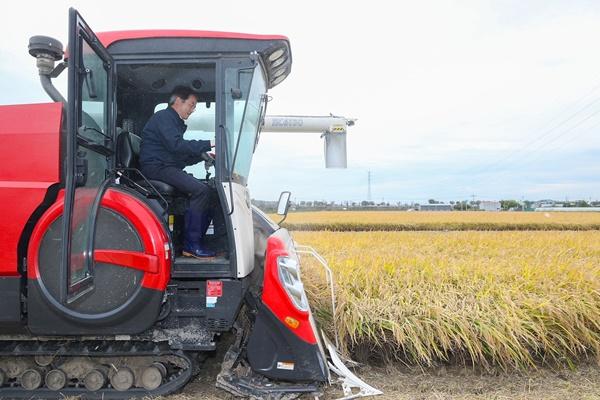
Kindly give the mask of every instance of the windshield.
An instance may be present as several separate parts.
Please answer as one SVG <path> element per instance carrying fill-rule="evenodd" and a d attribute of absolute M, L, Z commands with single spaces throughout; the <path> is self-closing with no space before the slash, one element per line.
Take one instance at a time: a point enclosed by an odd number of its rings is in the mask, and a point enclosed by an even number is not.
<path fill-rule="evenodd" d="M 225 83 L 227 96 L 226 107 L 226 120 L 229 166 L 233 165 L 233 180 L 243 184 L 247 184 L 252 158 L 264 110 L 264 101 L 266 90 L 266 86 L 261 67 L 258 65 L 254 68 L 243 69 L 235 68 L 226 69 Z"/>

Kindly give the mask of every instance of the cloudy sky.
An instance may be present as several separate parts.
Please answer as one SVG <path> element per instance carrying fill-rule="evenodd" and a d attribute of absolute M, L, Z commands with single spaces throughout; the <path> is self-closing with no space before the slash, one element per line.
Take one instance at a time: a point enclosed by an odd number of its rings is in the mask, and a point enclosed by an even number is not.
<path fill-rule="evenodd" d="M 164 28 L 215 30 L 287 35 L 290 39 L 294 61 L 291 77 L 272 90 L 268 114 L 326 115 L 330 113 L 359 119 L 348 135 L 348 170 L 324 170 L 323 145 L 317 134 L 263 133 L 249 182 L 254 199 L 275 199 L 281 190 L 292 190 L 295 200 L 361 201 L 368 197 L 368 170 L 371 174 L 371 198 L 375 201 L 404 201 L 476 199 L 600 199 L 600 1 L 402 1 L 398 2 L 306 1 L 285 4 L 280 1 L 156 2 L 71 1 L 54 0 L 43 5 L 27 2 L 16 2 L 0 16 L 2 34 L 0 41 L 0 104 L 39 102 L 48 101 L 39 84 L 33 59 L 27 54 L 28 37 L 37 34 L 53 36 L 66 43 L 68 6 L 76 7 L 95 31 Z"/>

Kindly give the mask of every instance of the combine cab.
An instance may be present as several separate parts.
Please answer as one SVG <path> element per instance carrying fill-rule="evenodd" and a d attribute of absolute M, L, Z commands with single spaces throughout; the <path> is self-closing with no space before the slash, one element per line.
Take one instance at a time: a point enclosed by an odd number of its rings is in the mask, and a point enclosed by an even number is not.
<path fill-rule="evenodd" d="M 214 350 L 221 332 L 236 331 L 236 340 L 227 354 L 217 385 L 236 394 L 260 398 L 319 392 L 330 377 L 328 365 L 300 279 L 299 260 L 289 234 L 251 205 L 246 183 L 266 106 L 266 92 L 289 75 L 292 57 L 286 37 L 197 31 L 129 31 L 94 34 L 75 9 L 70 10 L 67 62 L 59 41 L 38 35 L 31 38 L 28 52 L 36 58 L 41 82 L 54 103 L 0 107 L 1 168 L 0 204 L 4 210 L 0 247 L 0 397 L 53 398 L 82 395 L 87 398 L 123 398 L 164 395 L 184 386 L 207 353 Z M 207 260 L 182 257 L 182 227 L 188 198 L 164 182 L 149 180 L 137 169 L 141 129 L 155 111 L 166 106 L 170 91 L 177 85 L 190 86 L 200 94 L 197 112 L 188 120 L 187 139 L 216 139 L 215 162 L 188 171 L 216 189 L 227 228 L 227 253 Z M 66 100 L 53 86 L 51 79 L 68 69 L 68 95 Z"/>

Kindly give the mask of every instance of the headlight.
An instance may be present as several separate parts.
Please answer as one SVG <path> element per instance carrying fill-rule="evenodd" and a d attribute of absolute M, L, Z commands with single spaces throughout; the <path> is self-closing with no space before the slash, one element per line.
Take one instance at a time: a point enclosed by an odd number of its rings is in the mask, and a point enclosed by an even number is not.
<path fill-rule="evenodd" d="M 277 258 L 278 269 L 280 281 L 288 296 L 292 301 L 298 310 L 305 312 L 309 310 L 308 302 L 300 276 L 299 262 L 294 258 L 287 256 L 282 256 Z"/>

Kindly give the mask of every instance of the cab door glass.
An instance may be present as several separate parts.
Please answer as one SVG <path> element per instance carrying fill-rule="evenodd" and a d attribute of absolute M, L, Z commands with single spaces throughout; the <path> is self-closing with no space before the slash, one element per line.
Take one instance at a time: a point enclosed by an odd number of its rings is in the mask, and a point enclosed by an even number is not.
<path fill-rule="evenodd" d="M 234 181 L 246 186 L 258 133 L 262 122 L 266 87 L 262 69 L 259 64 L 251 69 L 243 69 L 227 68 L 225 76 L 226 102 L 226 121 L 229 158 L 233 167 L 232 176 Z"/>
<path fill-rule="evenodd" d="M 266 87 L 261 68 L 258 67 L 254 69 L 248 94 L 245 103 L 239 101 L 235 103 L 235 118 L 241 120 L 234 158 L 234 174 L 242 178 L 245 184 L 249 174 L 257 136 L 262 120 L 263 99 L 266 92 Z"/>
<path fill-rule="evenodd" d="M 108 132 L 109 101 L 108 97 L 109 73 L 108 65 L 100 58 L 86 40 L 82 38 L 79 66 L 78 87 L 81 102 L 78 118 L 77 141 L 75 159 L 75 189 L 71 225 L 71 250 L 70 265 L 68 271 L 68 293 L 70 299 L 78 297 L 86 292 L 86 288 L 91 286 L 91 271 L 93 260 L 93 255 L 90 251 L 93 240 L 93 222 L 96 218 L 92 215 L 92 206 L 102 183 L 106 180 L 111 153 L 111 138 Z"/>

